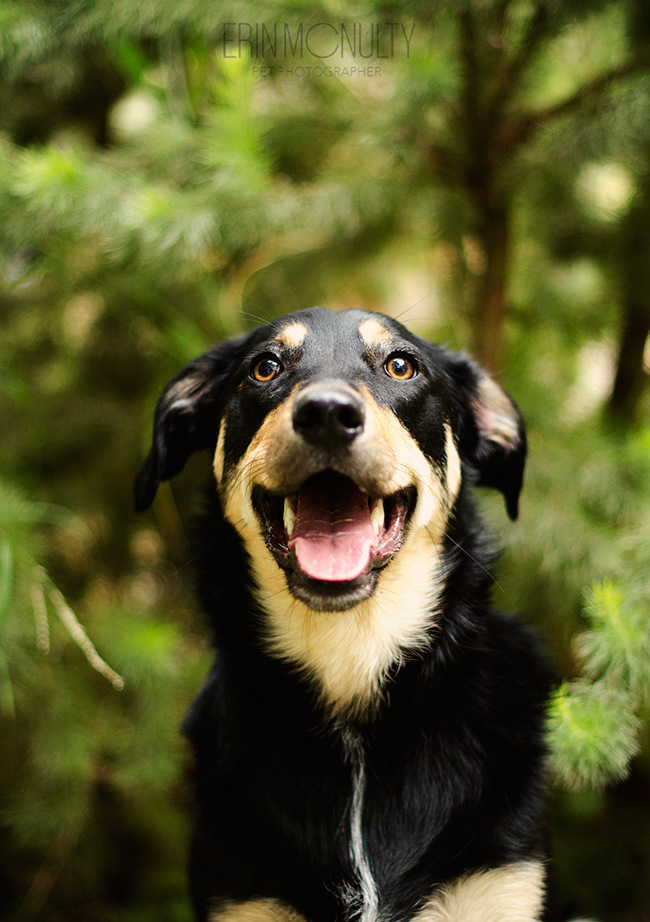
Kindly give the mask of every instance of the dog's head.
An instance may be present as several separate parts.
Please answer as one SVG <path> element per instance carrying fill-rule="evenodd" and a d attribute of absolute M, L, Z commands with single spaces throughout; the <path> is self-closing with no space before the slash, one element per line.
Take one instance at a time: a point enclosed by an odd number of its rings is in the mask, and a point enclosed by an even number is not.
<path fill-rule="evenodd" d="M 313 610 L 345 611 L 371 597 L 395 562 L 420 535 L 435 543 L 442 539 L 464 478 L 502 491 L 511 518 L 516 516 L 526 448 L 522 420 L 510 397 L 466 356 L 452 354 L 408 332 L 401 324 L 382 315 L 356 310 L 337 312 L 317 307 L 289 315 L 212 349 L 180 372 L 165 389 L 156 408 L 152 449 L 136 481 L 136 504 L 141 511 L 152 503 L 159 483 L 179 473 L 191 452 L 206 448 L 214 452 L 214 469 L 224 515 L 239 532 L 252 556 L 264 555 L 266 571 L 282 573 L 292 595 Z"/>

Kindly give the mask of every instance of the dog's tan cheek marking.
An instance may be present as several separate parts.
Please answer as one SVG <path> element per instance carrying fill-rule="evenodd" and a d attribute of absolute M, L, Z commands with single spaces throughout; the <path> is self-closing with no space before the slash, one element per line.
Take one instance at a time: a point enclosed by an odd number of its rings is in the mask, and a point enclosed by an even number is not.
<path fill-rule="evenodd" d="M 254 484 L 269 486 L 266 471 L 266 459 L 269 447 L 281 426 L 286 423 L 287 405 L 283 404 L 268 415 L 253 439 L 246 453 L 234 469 L 228 471 L 219 486 L 225 517 L 237 530 L 250 557 L 253 574 L 258 590 L 257 594 L 262 604 L 268 596 L 288 599 L 284 607 L 289 607 L 293 600 L 288 591 L 285 578 L 267 546 L 251 501 L 252 488 Z M 214 460 L 216 468 L 218 450 Z"/>
<path fill-rule="evenodd" d="M 274 341 L 284 346 L 296 348 L 300 347 L 303 343 L 307 334 L 307 328 L 301 322 L 293 322 L 282 329 L 274 339 Z"/>
<path fill-rule="evenodd" d="M 233 472 L 229 472 L 226 483 L 221 486 L 221 493 L 225 516 L 236 529 L 242 540 L 250 559 L 253 578 L 257 588 L 255 595 L 264 610 L 268 612 L 269 606 L 280 613 L 280 619 L 286 621 L 295 602 L 287 587 L 286 578 L 267 547 L 250 500 L 250 482 L 254 468 L 258 465 L 254 456 L 249 458 L 250 452 Z M 262 629 L 268 630 L 266 623 Z"/>
<path fill-rule="evenodd" d="M 461 462 L 459 454 L 452 433 L 451 427 L 447 424 L 445 428 L 446 430 L 446 469 L 445 474 L 449 505 L 451 507 L 455 501 L 460 490 L 462 473 Z"/>
<path fill-rule="evenodd" d="M 229 902 L 223 904 L 209 915 L 209 922 L 305 922 L 304 918 L 299 912 L 288 905 L 276 899 L 265 899 L 251 900 L 237 903 Z"/>
<path fill-rule="evenodd" d="M 544 868 L 540 861 L 526 861 L 468 875 L 446 886 L 432 896 L 414 918 L 413 922 L 537 922 L 542 911 L 544 891 Z"/>
<path fill-rule="evenodd" d="M 444 423 L 446 456 L 442 472 L 430 463 L 404 425 L 397 418 L 394 413 L 386 408 L 375 405 L 375 411 L 381 418 L 380 427 L 388 444 L 401 446 L 397 456 L 396 473 L 390 482 L 386 484 L 385 493 L 389 494 L 414 484 L 418 492 L 418 505 L 410 527 L 411 532 L 421 528 L 428 528 L 432 537 L 441 540 L 452 507 L 460 490 L 462 472 L 460 458 L 449 423 Z"/>
<path fill-rule="evenodd" d="M 251 442 L 246 452 L 235 467 L 220 479 L 217 472 L 220 461 L 219 456 L 219 442 L 215 456 L 215 473 L 219 482 L 222 501 L 226 518 L 238 528 L 242 518 L 250 527 L 257 526 L 257 520 L 251 502 L 252 486 L 256 484 L 268 489 L 271 487 L 268 475 L 268 459 L 280 431 L 291 425 L 291 410 L 287 400 L 267 415 Z"/>
<path fill-rule="evenodd" d="M 410 524 L 411 533 L 427 527 L 431 535 L 440 541 L 448 519 L 449 512 L 460 488 L 460 462 L 449 424 L 445 424 L 446 459 L 444 473 L 431 464 L 401 421 L 387 408 L 375 405 L 374 411 L 380 418 L 380 427 L 387 444 L 399 446 L 395 475 L 385 484 L 384 493 L 391 494 L 412 485 L 417 488 L 418 500 L 416 509 Z"/>
<path fill-rule="evenodd" d="M 225 457 L 224 453 L 226 425 L 225 420 L 222 420 L 220 426 L 215 454 L 213 464 L 213 468 L 217 484 L 220 484 L 223 478 L 224 471 Z"/>

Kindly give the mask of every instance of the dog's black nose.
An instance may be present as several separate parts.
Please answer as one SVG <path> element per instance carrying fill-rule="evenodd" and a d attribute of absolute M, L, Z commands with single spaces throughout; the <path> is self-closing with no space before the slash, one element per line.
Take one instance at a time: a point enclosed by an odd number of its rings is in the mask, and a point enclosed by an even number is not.
<path fill-rule="evenodd" d="M 360 395 L 348 388 L 340 385 L 319 384 L 310 386 L 297 397 L 293 411 L 293 426 L 295 431 L 315 447 L 331 450 L 350 444 L 363 430 L 365 417 L 363 402 Z"/>

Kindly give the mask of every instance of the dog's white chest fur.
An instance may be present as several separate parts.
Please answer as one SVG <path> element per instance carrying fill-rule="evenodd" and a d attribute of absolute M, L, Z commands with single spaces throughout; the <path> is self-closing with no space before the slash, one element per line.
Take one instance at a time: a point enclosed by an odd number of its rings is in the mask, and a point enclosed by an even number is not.
<path fill-rule="evenodd" d="M 350 729 L 344 732 L 344 741 L 353 767 L 351 805 L 349 822 L 350 846 L 350 854 L 357 877 L 357 886 L 341 894 L 351 916 L 361 922 L 379 922 L 379 895 L 376 881 L 373 875 L 363 835 L 364 798 L 366 786 L 366 772 L 365 757 L 359 740 Z"/>

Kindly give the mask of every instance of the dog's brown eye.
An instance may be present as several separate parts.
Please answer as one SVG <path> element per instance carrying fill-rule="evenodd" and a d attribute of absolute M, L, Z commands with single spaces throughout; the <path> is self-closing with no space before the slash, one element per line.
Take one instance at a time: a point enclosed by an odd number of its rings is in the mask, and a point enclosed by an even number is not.
<path fill-rule="evenodd" d="M 385 365 L 385 370 L 389 376 L 397 380 L 407 380 L 415 376 L 417 372 L 415 363 L 403 355 L 395 355 L 388 359 Z"/>
<path fill-rule="evenodd" d="M 251 374 L 254 379 L 260 382 L 265 383 L 270 381 L 277 376 L 281 369 L 280 362 L 271 356 L 265 356 L 254 364 Z"/>

